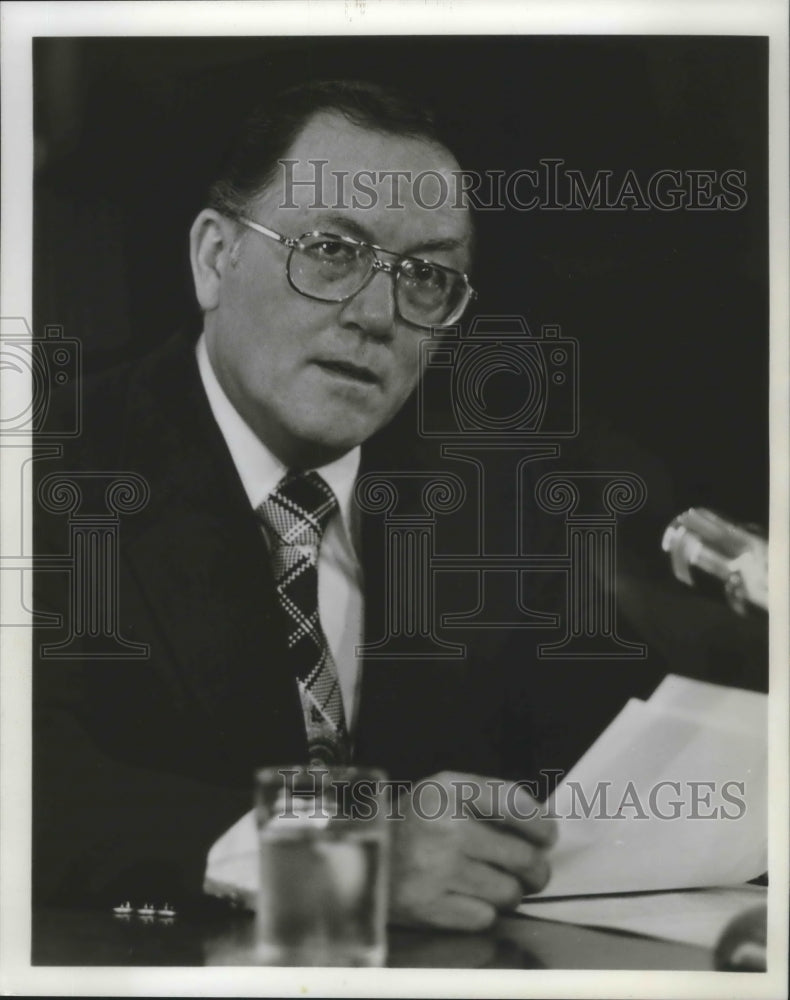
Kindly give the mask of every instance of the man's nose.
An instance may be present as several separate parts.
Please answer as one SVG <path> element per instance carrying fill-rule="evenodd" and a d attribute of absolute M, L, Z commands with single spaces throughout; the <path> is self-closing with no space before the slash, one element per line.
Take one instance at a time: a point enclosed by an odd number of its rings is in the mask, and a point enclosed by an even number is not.
<path fill-rule="evenodd" d="M 392 337 L 396 320 L 395 288 L 393 276 L 386 272 L 377 270 L 365 286 L 342 305 L 340 317 L 344 324 L 356 326 L 364 333 L 370 336 L 383 339 Z"/>

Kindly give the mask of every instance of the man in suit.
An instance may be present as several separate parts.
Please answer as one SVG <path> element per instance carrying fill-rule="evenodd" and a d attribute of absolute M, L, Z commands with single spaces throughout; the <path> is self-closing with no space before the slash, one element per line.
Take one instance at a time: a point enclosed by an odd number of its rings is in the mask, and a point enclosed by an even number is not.
<path fill-rule="evenodd" d="M 458 658 L 366 656 L 358 651 L 387 636 L 391 606 L 382 521 L 355 502 L 356 488 L 374 474 L 397 485 L 399 517 L 423 514 L 424 485 L 448 467 L 416 431 L 414 391 L 421 376 L 421 344 L 433 328 L 457 321 L 471 298 L 472 223 L 451 181 L 458 165 L 426 116 L 396 96 L 366 84 L 309 84 L 277 98 L 271 114 L 254 116 L 231 151 L 190 236 L 191 262 L 203 326 L 174 336 L 150 356 L 99 377 L 82 395 L 83 435 L 67 445 L 59 466 L 42 454 L 39 469 L 36 552 L 83 558 L 82 578 L 45 567 L 36 578 L 36 610 L 61 618 L 61 635 L 49 623 L 36 634 L 34 686 L 34 891 L 38 900 L 117 904 L 127 899 L 185 902 L 202 898 L 203 890 L 246 888 L 254 879 L 254 831 L 249 814 L 255 768 L 314 760 L 368 764 L 405 783 L 432 776 L 448 790 L 478 788 L 477 811 L 448 809 L 436 821 L 423 820 L 403 793 L 404 820 L 393 822 L 393 921 L 476 930 L 547 881 L 553 830 L 519 780 L 569 769 L 629 697 L 647 697 L 666 671 L 667 660 L 539 660 L 532 629 L 460 628 L 446 636 L 466 651 Z M 550 532 L 565 534 L 562 518 L 546 518 L 532 503 L 514 511 L 512 466 L 493 471 L 506 450 L 491 453 L 486 503 L 518 520 L 526 552 L 551 552 Z M 697 656 L 684 653 L 701 619 L 690 615 L 680 643 L 663 643 L 657 600 L 643 599 L 633 577 L 622 605 L 686 673 L 697 671 Z M 442 573 L 437 580 L 437 611 L 469 612 L 480 598 L 474 573 Z M 472 552 L 479 527 L 477 505 L 468 502 L 443 524 L 442 552 Z M 589 445 L 588 467 L 638 471 L 657 498 L 662 478 L 640 463 Z M 711 678 L 744 684 L 739 658 L 720 641 Z M 229 884 L 216 865 L 230 845 L 253 859 Z M 108 501 L 134 512 L 120 518 L 117 558 L 106 546 Z M 533 589 L 518 598 L 537 610 L 562 611 L 560 602 Z M 524 498 L 552 459 L 526 462 Z M 123 502 L 107 483 L 129 481 L 140 502 Z M 485 821 L 496 788 L 503 811 L 498 821 Z M 365 190 L 334 185 L 361 176 Z M 412 186 L 417 175 L 438 185 Z M 552 574 L 531 574 L 530 587 Z M 718 615 L 707 632 L 720 634 Z"/>
<path fill-rule="evenodd" d="M 352 497 L 363 472 L 421 468 L 421 449 L 392 424 L 421 378 L 420 343 L 434 327 L 457 321 L 471 297 L 472 223 L 465 203 L 419 196 L 408 183 L 393 192 L 393 170 L 449 180 L 459 166 L 426 117 L 394 95 L 367 85 L 319 83 L 280 96 L 271 115 L 252 119 L 190 231 L 191 262 L 203 326 L 196 344 L 179 335 L 149 358 L 103 377 L 84 394 L 82 438 L 66 453 L 63 469 L 77 476 L 86 508 L 104 472 L 130 471 L 146 486 L 147 504 L 121 523 L 118 569 L 118 633 L 122 641 L 149 646 L 142 660 L 93 655 L 73 644 L 54 660 L 43 651 L 35 673 L 34 879 L 38 898 L 119 902 L 127 898 L 187 899 L 201 892 L 209 853 L 249 810 L 253 772 L 258 766 L 311 760 L 376 764 L 397 779 L 412 780 L 438 773 L 441 784 L 475 775 L 522 774 L 521 763 L 508 753 L 508 636 L 483 634 L 461 662 L 379 661 L 363 664 L 356 647 L 381 635 L 385 594 L 381 551 Z M 393 920 L 475 930 L 546 882 L 553 830 L 523 787 L 509 786 L 508 808 L 497 824 L 469 815 L 427 822 L 405 803 L 406 820 L 394 823 Z M 315 197 L 315 163 L 333 177 L 368 173 L 368 201 Z M 42 572 L 38 580 L 37 609 L 74 614 L 62 574 Z M 50 552 L 64 524 L 41 514 L 37 526 L 38 550 Z M 313 597 L 297 590 L 313 579 Z"/>

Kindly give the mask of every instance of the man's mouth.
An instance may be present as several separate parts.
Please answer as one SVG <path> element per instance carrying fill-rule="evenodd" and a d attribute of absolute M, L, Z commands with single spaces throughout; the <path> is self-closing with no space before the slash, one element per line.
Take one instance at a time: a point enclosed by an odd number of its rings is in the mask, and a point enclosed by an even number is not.
<path fill-rule="evenodd" d="M 371 385 L 377 384 L 381 381 L 378 375 L 371 369 L 365 366 L 358 365 L 348 361 L 336 360 L 319 360 L 314 363 L 323 369 L 337 375 L 356 381 Z"/>

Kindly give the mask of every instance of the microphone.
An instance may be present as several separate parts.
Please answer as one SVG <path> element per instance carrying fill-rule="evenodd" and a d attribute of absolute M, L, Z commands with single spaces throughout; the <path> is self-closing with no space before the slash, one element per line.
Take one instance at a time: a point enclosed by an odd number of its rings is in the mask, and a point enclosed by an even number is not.
<path fill-rule="evenodd" d="M 675 578 L 690 586 L 695 586 L 712 578 L 722 585 L 728 605 L 740 615 L 744 616 L 751 610 L 768 611 L 768 577 L 767 540 L 757 526 L 737 524 L 706 508 L 691 508 L 675 518 L 666 529 L 662 541 L 662 549 L 669 554 Z"/>

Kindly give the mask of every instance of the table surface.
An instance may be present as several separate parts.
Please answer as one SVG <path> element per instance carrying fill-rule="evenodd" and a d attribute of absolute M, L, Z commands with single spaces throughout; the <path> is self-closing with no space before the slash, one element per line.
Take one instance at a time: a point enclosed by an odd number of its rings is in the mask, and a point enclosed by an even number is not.
<path fill-rule="evenodd" d="M 465 968 L 710 970 L 714 967 L 711 950 L 639 936 L 515 916 L 503 918 L 485 935 L 393 929 L 388 937 L 388 966 L 401 968 Z M 45 908 L 33 913 L 33 966 L 161 966 L 254 965 L 250 947 L 253 922 L 251 916 L 242 912 L 178 915 L 169 920 L 134 915 L 121 918 L 109 912 L 64 908 Z"/>

